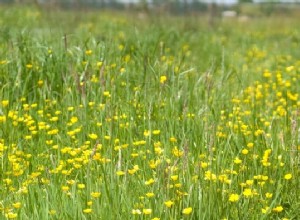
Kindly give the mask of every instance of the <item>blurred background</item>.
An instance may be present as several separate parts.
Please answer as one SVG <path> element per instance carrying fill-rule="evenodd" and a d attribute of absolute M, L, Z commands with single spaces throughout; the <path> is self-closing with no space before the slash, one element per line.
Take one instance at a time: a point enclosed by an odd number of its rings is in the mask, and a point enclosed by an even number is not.
<path fill-rule="evenodd" d="M 214 16 L 233 17 L 241 15 L 248 16 L 270 15 L 275 13 L 278 14 L 291 15 L 300 13 L 300 0 L 0 0 L 0 5 L 11 5 L 15 4 L 24 5 L 34 5 L 38 7 L 50 9 L 50 8 L 69 9 L 103 9 L 126 10 L 130 10 L 141 11 L 145 13 L 149 13 L 153 12 L 158 13 L 189 14 L 199 14 L 208 12 Z M 227 12 L 228 9 L 232 12 Z"/>

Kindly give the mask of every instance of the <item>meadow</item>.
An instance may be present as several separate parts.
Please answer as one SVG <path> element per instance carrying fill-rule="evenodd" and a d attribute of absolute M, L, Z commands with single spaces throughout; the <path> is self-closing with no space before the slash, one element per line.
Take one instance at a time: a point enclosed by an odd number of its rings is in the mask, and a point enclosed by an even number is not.
<path fill-rule="evenodd" d="M 27 7 L 1 7 L 0 11 L 0 219 L 106 219 L 166 220 L 171 219 L 253 220 L 270 219 L 291 220 L 300 218 L 300 158 L 300 41 L 299 18 L 292 16 L 275 16 L 254 18 L 241 22 L 237 19 L 218 20 L 211 26 L 206 17 L 200 16 L 145 15 L 112 11 L 56 11 Z"/>

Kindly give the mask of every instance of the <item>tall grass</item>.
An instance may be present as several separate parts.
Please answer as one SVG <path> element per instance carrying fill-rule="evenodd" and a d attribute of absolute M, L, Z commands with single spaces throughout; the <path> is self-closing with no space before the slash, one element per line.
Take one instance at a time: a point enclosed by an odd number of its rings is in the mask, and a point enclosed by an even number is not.
<path fill-rule="evenodd" d="M 14 8 L 1 8 L 0 63 L 1 102 L 0 115 L 0 153 L 1 157 L 0 206 L 3 219 L 215 219 L 296 219 L 300 217 L 299 189 L 299 91 L 299 32 L 294 28 L 298 23 L 297 18 L 266 18 L 240 23 L 236 20 L 220 21 L 213 27 L 209 26 L 202 17 L 142 16 L 105 11 L 98 12 L 44 11 L 33 8 Z"/>

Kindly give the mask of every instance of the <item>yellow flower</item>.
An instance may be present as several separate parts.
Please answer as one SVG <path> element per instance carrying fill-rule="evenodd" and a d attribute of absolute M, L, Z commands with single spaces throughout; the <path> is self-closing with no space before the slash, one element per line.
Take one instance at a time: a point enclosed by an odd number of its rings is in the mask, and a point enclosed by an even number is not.
<path fill-rule="evenodd" d="M 103 94 L 105 97 L 110 97 L 111 96 L 109 91 L 104 91 Z"/>
<path fill-rule="evenodd" d="M 43 86 L 44 83 L 43 80 L 39 80 L 37 83 L 39 87 Z"/>
<path fill-rule="evenodd" d="M 153 135 L 157 135 L 160 134 L 160 130 L 155 130 L 151 133 L 153 133 Z"/>
<path fill-rule="evenodd" d="M 283 211 L 283 207 L 282 206 L 278 206 L 272 209 L 274 211 L 272 212 L 277 212 L 278 213 Z"/>
<path fill-rule="evenodd" d="M 51 215 L 55 215 L 56 214 L 56 210 L 52 209 L 50 210 L 49 211 L 50 216 Z"/>
<path fill-rule="evenodd" d="M 270 208 L 268 207 L 264 208 L 262 208 L 261 211 L 264 215 L 265 214 L 269 212 Z"/>
<path fill-rule="evenodd" d="M 86 50 L 85 53 L 87 55 L 91 55 L 92 54 L 92 50 Z"/>
<path fill-rule="evenodd" d="M 131 213 L 135 215 L 138 215 L 136 214 L 140 215 L 142 212 L 138 209 L 133 209 Z"/>
<path fill-rule="evenodd" d="M 146 181 L 145 180 L 145 185 L 150 185 L 154 183 L 156 181 L 152 178 L 150 179 Z"/>
<path fill-rule="evenodd" d="M 178 175 L 173 175 L 172 174 L 171 179 L 174 181 L 178 180 Z"/>
<path fill-rule="evenodd" d="M 86 208 L 88 209 L 84 209 L 83 212 L 87 214 L 91 213 L 92 211 L 92 209 L 90 208 Z"/>
<path fill-rule="evenodd" d="M 246 188 L 245 190 L 244 188 L 243 194 L 246 198 L 247 196 L 247 198 L 252 196 L 253 194 L 251 189 L 250 188 Z"/>
<path fill-rule="evenodd" d="M 241 161 L 237 156 L 234 160 L 234 163 L 237 164 L 241 164 L 242 163 L 242 159 Z"/>
<path fill-rule="evenodd" d="M 249 148 L 253 148 L 254 144 L 251 142 L 247 144 L 248 149 Z"/>
<path fill-rule="evenodd" d="M 150 131 L 149 130 L 145 130 L 144 132 L 144 136 L 147 137 L 150 135 Z"/>
<path fill-rule="evenodd" d="M 247 155 L 249 151 L 248 149 L 243 149 L 242 152 L 242 154 Z"/>
<path fill-rule="evenodd" d="M 126 172 L 120 170 L 115 173 L 119 176 L 123 176 L 125 173 Z"/>
<path fill-rule="evenodd" d="M 13 207 L 17 209 L 21 207 L 21 203 L 19 202 L 15 202 L 17 203 L 13 203 Z"/>
<path fill-rule="evenodd" d="M 287 68 L 286 66 L 286 71 L 289 72 L 290 72 L 296 68 L 293 66 L 288 66 Z"/>
<path fill-rule="evenodd" d="M 152 209 L 143 209 L 143 214 L 148 215 L 150 215 L 152 213 Z"/>
<path fill-rule="evenodd" d="M 78 121 L 78 117 L 74 116 L 72 117 L 71 117 L 70 121 L 73 125 L 74 124 Z"/>
<path fill-rule="evenodd" d="M 3 107 L 5 107 L 9 105 L 9 100 L 2 100 L 1 103 Z"/>
<path fill-rule="evenodd" d="M 6 214 L 5 215 L 8 219 L 12 219 L 17 218 L 18 214 L 17 213 L 9 212 Z"/>
<path fill-rule="evenodd" d="M 174 142 L 172 143 L 177 142 L 177 139 L 175 137 L 170 137 L 169 141 L 170 139 L 170 142 Z"/>
<path fill-rule="evenodd" d="M 64 191 L 65 192 L 69 190 L 69 186 L 63 186 L 61 187 L 62 191 Z"/>
<path fill-rule="evenodd" d="M 150 219 L 152 220 L 160 220 L 160 218 L 156 217 L 154 218 Z"/>
<path fill-rule="evenodd" d="M 191 214 L 192 210 L 192 207 L 188 207 L 188 208 L 183 209 L 182 214 L 188 215 Z"/>
<path fill-rule="evenodd" d="M 265 196 L 267 198 L 272 198 L 273 194 L 271 193 L 266 193 Z"/>
<path fill-rule="evenodd" d="M 181 149 L 180 151 L 176 145 L 172 150 L 173 155 L 177 157 L 181 157 L 184 153 Z"/>
<path fill-rule="evenodd" d="M 79 184 L 76 186 L 80 189 L 84 189 L 85 188 L 85 184 Z"/>
<path fill-rule="evenodd" d="M 103 64 L 104 63 L 100 61 L 96 63 L 97 67 L 101 67 Z"/>
<path fill-rule="evenodd" d="M 97 198 L 101 196 L 101 193 L 99 192 L 92 192 L 91 195 L 93 198 Z"/>
<path fill-rule="evenodd" d="M 89 133 L 89 138 L 90 138 L 94 140 L 98 138 L 97 134 L 91 133 L 90 135 Z"/>
<path fill-rule="evenodd" d="M 169 208 L 174 204 L 174 202 L 170 200 L 163 203 Z"/>
<path fill-rule="evenodd" d="M 292 178 L 292 174 L 289 173 L 285 175 L 284 178 L 284 179 L 289 180 Z"/>
<path fill-rule="evenodd" d="M 255 181 L 251 180 L 246 180 L 246 184 L 250 186 L 254 184 L 252 183 Z"/>
<path fill-rule="evenodd" d="M 156 195 L 152 192 L 148 192 L 147 194 L 146 192 L 146 196 L 149 198 L 154 197 Z"/>
<path fill-rule="evenodd" d="M 229 197 L 229 201 L 232 202 L 237 202 L 239 199 L 239 195 L 237 194 L 231 194 Z"/>
<path fill-rule="evenodd" d="M 28 64 L 27 63 L 26 68 L 30 69 L 34 66 L 32 64 Z"/>
<path fill-rule="evenodd" d="M 163 76 L 160 77 L 160 83 L 163 84 L 166 82 L 167 78 L 164 74 Z"/>

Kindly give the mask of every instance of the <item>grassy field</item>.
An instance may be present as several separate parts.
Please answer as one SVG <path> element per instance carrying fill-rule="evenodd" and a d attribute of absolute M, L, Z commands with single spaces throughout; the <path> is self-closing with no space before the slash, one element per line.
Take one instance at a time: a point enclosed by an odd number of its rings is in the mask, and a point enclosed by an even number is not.
<path fill-rule="evenodd" d="M 281 17 L 255 18 L 242 22 L 237 19 L 217 20 L 212 27 L 204 16 L 160 16 L 101 11 L 51 11 L 21 7 L 1 7 L 0 13 L 0 219 L 63 219 L 140 219 L 165 220 L 169 219 L 222 220 L 300 219 L 300 158 L 300 42 L 299 19 L 295 17 Z"/>

